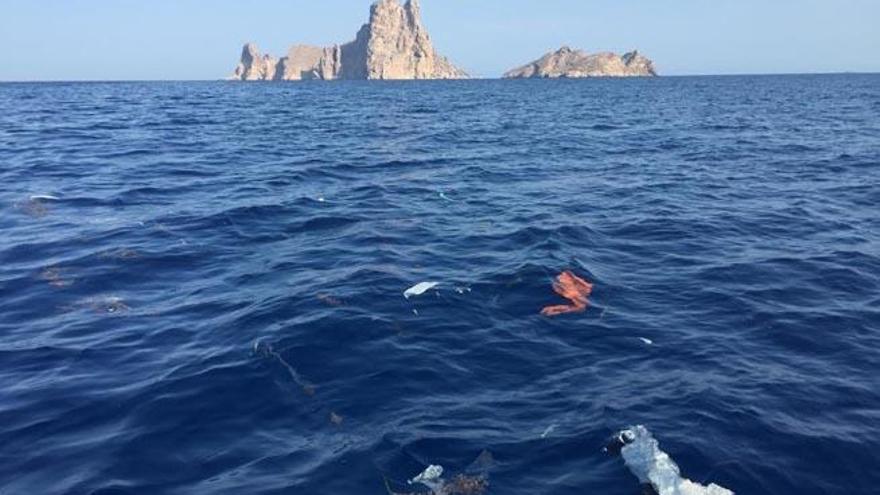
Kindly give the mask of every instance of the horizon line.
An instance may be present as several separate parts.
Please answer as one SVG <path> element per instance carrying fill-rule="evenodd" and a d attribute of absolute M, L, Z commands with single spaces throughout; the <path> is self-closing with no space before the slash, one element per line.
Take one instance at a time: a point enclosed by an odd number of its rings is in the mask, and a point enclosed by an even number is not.
<path fill-rule="evenodd" d="M 267 81 L 246 81 L 230 80 L 225 78 L 213 79 L 40 79 L 0 80 L 0 84 L 55 83 L 115 83 L 206 82 L 223 82 L 260 84 L 273 83 L 319 83 L 350 82 L 411 82 L 456 81 L 460 82 L 473 81 L 486 81 L 503 80 L 507 81 L 526 80 L 632 80 L 647 79 L 651 80 L 675 78 L 704 77 L 762 77 L 785 76 L 820 76 L 843 75 L 880 75 L 880 71 L 830 71 L 828 72 L 781 72 L 751 73 L 747 72 L 737 73 L 701 73 L 662 75 L 651 77 L 620 77 L 546 78 L 505 78 L 501 76 L 491 77 L 474 77 L 453 80 L 433 79 L 352 79 L 327 80 Z"/>

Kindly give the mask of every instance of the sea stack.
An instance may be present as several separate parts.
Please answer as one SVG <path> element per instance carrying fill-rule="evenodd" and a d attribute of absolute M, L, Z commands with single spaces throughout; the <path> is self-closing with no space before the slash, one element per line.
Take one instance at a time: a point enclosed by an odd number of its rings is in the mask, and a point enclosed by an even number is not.
<path fill-rule="evenodd" d="M 578 78 L 601 77 L 653 77 L 658 75 L 652 61 L 636 51 L 620 55 L 608 52 L 590 54 L 582 50 L 576 50 L 565 46 L 555 52 L 551 52 L 524 66 L 511 70 L 504 74 L 504 78 Z"/>
<path fill-rule="evenodd" d="M 380 0 L 372 5 L 369 22 L 360 29 L 354 41 L 341 45 L 326 47 L 295 45 L 290 48 L 287 55 L 279 60 L 261 54 L 254 44 L 246 44 L 239 64 L 231 79 L 240 81 L 366 79 L 460 79 L 469 77 L 466 73 L 437 53 L 421 20 L 421 10 L 418 0 L 408 0 L 402 5 L 396 0 Z"/>
<path fill-rule="evenodd" d="M 243 81 L 266 80 L 270 80 L 274 78 L 276 73 L 278 61 L 268 55 L 262 56 L 256 46 L 251 43 L 247 43 L 243 48 L 241 57 L 241 61 L 234 74 L 235 78 Z"/>

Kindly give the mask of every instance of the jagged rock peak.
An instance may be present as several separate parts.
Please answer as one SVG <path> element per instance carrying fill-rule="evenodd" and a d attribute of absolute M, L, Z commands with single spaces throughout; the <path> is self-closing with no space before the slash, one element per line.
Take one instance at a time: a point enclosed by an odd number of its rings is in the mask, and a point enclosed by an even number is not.
<path fill-rule="evenodd" d="M 418 0 L 408 0 L 402 5 L 396 0 L 379 0 L 371 6 L 369 22 L 360 29 L 354 41 L 345 44 L 328 47 L 319 47 L 300 45 L 293 46 L 284 58 L 277 60 L 267 57 L 260 58 L 258 50 L 251 44 L 246 45 L 242 54 L 241 61 L 232 78 L 238 80 L 362 79 L 451 79 L 466 78 L 467 74 L 437 53 L 421 20 L 421 9 Z M 265 66 L 273 61 L 276 67 L 270 70 Z"/>
<path fill-rule="evenodd" d="M 523 66 L 507 72 L 504 78 L 575 78 L 598 77 L 652 77 L 658 75 L 653 62 L 636 51 L 620 55 L 608 52 L 589 54 L 585 51 L 573 49 L 564 45 L 560 50 L 546 54 L 541 58 Z"/>
<path fill-rule="evenodd" d="M 252 81 L 255 80 L 270 80 L 274 79 L 278 61 L 269 55 L 262 56 L 256 45 L 252 43 L 247 43 L 242 50 L 241 61 L 233 74 L 233 79 Z"/>

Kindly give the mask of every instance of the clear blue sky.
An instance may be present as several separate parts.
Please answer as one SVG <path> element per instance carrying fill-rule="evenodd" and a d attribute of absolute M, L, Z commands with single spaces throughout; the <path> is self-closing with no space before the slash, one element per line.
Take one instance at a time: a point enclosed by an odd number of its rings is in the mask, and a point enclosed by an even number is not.
<path fill-rule="evenodd" d="M 494 76 L 565 44 L 591 51 L 639 49 L 655 60 L 664 75 L 859 71 L 880 73 L 880 0 L 422 0 L 424 20 L 441 52 L 477 76 Z M 234 70 L 243 42 L 255 41 L 264 50 L 280 56 L 293 42 L 325 44 L 349 41 L 366 18 L 371 0 L 0 0 L 0 80 L 165 79 L 219 79 Z"/>

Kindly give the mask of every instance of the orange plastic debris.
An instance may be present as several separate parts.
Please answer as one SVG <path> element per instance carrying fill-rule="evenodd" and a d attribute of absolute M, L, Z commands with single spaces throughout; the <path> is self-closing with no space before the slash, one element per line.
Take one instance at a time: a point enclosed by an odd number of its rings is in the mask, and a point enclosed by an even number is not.
<path fill-rule="evenodd" d="M 592 284 L 568 271 L 565 271 L 559 275 L 553 285 L 555 292 L 564 298 L 570 301 L 569 305 L 548 306 L 543 309 L 541 314 L 547 316 L 557 316 L 562 314 L 582 312 L 586 310 L 589 304 L 588 299 L 592 292 L 593 288 Z"/>

